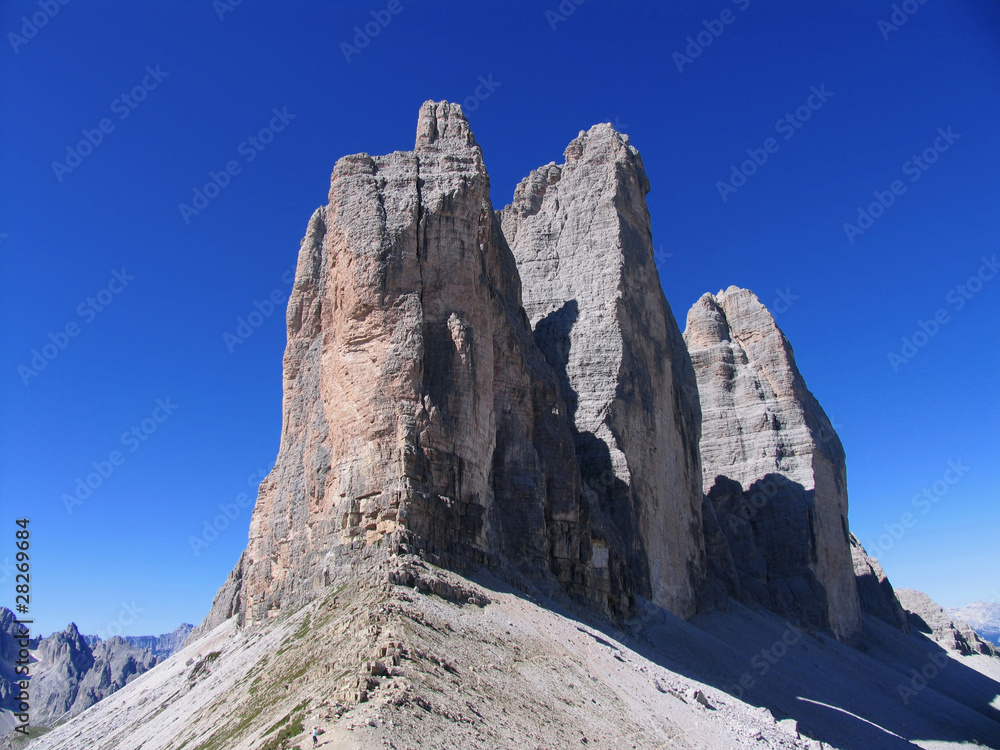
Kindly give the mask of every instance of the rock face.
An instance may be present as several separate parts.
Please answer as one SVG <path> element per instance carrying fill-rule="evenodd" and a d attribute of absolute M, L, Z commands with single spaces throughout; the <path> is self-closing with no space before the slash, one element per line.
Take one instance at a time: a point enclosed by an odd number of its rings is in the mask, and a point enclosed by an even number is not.
<path fill-rule="evenodd" d="M 859 599 L 862 611 L 879 619 L 905 632 L 910 633 L 908 618 L 896 594 L 883 569 L 876 559 L 870 557 L 853 532 L 850 536 L 854 570 L 857 581 Z"/>
<path fill-rule="evenodd" d="M 489 184 L 481 152 L 458 105 L 428 102 L 421 108 L 415 150 L 376 157 L 363 154 L 342 158 L 334 168 L 328 206 L 315 211 L 301 246 L 295 284 L 287 311 L 288 339 L 284 362 L 284 424 L 276 467 L 261 486 L 245 554 L 216 598 L 205 630 L 236 613 L 249 622 L 261 621 L 282 607 L 303 604 L 357 560 L 411 550 L 456 569 L 478 563 L 547 585 L 558 583 L 572 595 L 616 616 L 629 613 L 635 594 L 653 590 L 658 600 L 684 614 L 693 610 L 689 574 L 698 545 L 687 537 L 700 528 L 691 478 L 697 475 L 693 411 L 681 415 L 673 390 L 656 397 L 654 378 L 672 382 L 671 362 L 685 360 L 677 337 L 667 338 L 668 314 L 658 286 L 654 302 L 638 300 L 627 349 L 619 340 L 617 354 L 590 364 L 596 373 L 583 412 L 591 414 L 600 402 L 623 401 L 610 426 L 628 432 L 622 438 L 633 453 L 610 455 L 599 439 L 582 450 L 575 401 L 568 419 L 564 384 L 537 346 L 523 308 L 518 268 L 489 199 Z M 643 229 L 645 180 L 637 157 L 608 132 L 593 137 L 604 144 L 605 173 L 612 175 L 626 155 L 641 169 L 602 199 L 602 211 L 616 198 L 640 201 L 637 207 L 624 206 L 618 247 L 649 241 L 628 236 Z M 639 493 L 640 479 L 626 479 L 641 466 L 650 489 Z M 648 346 L 636 340 L 640 326 L 654 333 Z M 615 489 L 595 496 L 595 476 Z M 661 504 L 648 497 L 653 488 L 666 493 Z M 661 436 L 640 450 L 649 430 Z"/>
<path fill-rule="evenodd" d="M 753 600 L 807 625 L 831 628 L 839 638 L 848 638 L 860 628 L 860 610 L 849 539 L 844 451 L 831 423 L 808 389 L 796 366 L 790 344 L 760 301 L 748 290 L 732 287 L 716 295 L 705 294 L 688 313 L 685 337 L 697 377 L 702 412 L 701 453 L 704 486 L 722 534 L 727 538 L 741 588 L 726 587 L 728 595 Z M 725 560 L 711 564 L 717 571 L 725 568 Z M 716 575 L 716 587 L 726 583 Z"/>
<path fill-rule="evenodd" d="M 911 628 L 915 631 L 923 633 L 951 651 L 955 651 L 963 655 L 979 654 L 998 656 L 997 649 L 990 643 L 982 639 L 968 623 L 954 618 L 928 596 L 922 592 L 910 589 L 898 589 L 897 593 L 900 602 L 906 611 Z"/>
<path fill-rule="evenodd" d="M 171 632 L 157 636 L 120 636 L 121 639 L 140 649 L 149 651 L 159 662 L 164 660 L 183 647 L 184 643 L 194 629 L 193 625 L 184 623 Z M 92 648 L 101 642 L 100 637 L 84 635 L 84 639 Z"/>
<path fill-rule="evenodd" d="M 608 124 L 600 124 L 581 134 L 565 149 L 565 163 L 538 168 L 517 186 L 512 204 L 501 212 L 503 230 L 516 259 L 522 282 L 524 307 L 538 344 L 559 377 L 589 503 L 604 520 L 602 526 L 610 531 L 607 546 L 624 550 L 638 592 L 676 613 L 693 614 L 695 600 L 694 587 L 704 565 L 700 527 L 701 497 L 698 434 L 700 418 L 693 373 L 683 339 L 661 289 L 654 258 L 649 215 L 644 198 L 650 187 L 638 151 Z"/>
<path fill-rule="evenodd" d="M 948 608 L 945 612 L 957 620 L 968 623 L 983 639 L 995 645 L 1000 647 L 1000 605 L 997 601 L 987 602 L 978 601 L 960 608 Z"/>

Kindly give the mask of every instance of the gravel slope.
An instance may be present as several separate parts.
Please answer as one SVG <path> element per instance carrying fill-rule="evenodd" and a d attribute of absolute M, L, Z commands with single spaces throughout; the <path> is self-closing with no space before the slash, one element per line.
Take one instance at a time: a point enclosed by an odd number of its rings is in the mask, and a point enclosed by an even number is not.
<path fill-rule="evenodd" d="M 683 621 L 651 605 L 622 631 L 515 592 L 489 577 L 475 582 L 411 560 L 402 574 L 385 566 L 336 583 L 325 598 L 246 633 L 229 620 L 115 694 L 30 745 L 34 750 L 257 750 L 311 746 L 311 727 L 321 727 L 320 747 L 328 749 L 507 748 L 715 749 L 734 748 L 911 748 L 1000 747 L 1000 659 L 952 656 L 921 636 L 906 636 L 877 621 L 868 622 L 867 654 L 828 638 L 793 631 L 782 620 L 734 605 L 732 611 Z M 945 666 L 904 705 L 898 685 L 910 685 L 909 668 L 921 669 L 931 657 Z M 389 580 L 407 580 L 417 587 L 392 584 Z"/>

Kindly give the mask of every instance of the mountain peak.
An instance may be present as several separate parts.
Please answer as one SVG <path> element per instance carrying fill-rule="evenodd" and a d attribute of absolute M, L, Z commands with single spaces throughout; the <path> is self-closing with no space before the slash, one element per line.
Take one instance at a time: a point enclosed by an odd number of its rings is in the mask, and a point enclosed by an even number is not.
<path fill-rule="evenodd" d="M 460 105 L 443 100 L 438 102 L 427 100 L 419 109 L 415 148 L 418 152 L 432 146 L 443 148 L 448 147 L 458 149 L 477 147 L 477 145 L 469 123 Z"/>

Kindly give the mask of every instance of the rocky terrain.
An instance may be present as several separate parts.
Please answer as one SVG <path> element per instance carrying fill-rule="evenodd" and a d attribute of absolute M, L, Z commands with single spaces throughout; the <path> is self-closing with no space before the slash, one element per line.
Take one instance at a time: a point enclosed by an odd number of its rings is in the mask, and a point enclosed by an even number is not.
<path fill-rule="evenodd" d="M 16 616 L 12 611 L 4 607 L 0 607 L 0 737 L 9 732 L 15 721 L 9 714 L 15 697 L 19 693 L 18 676 L 15 670 L 19 652 L 22 644 L 19 642 L 20 628 L 14 624 Z M 37 643 L 36 639 L 29 639 L 28 647 L 33 649 Z"/>
<path fill-rule="evenodd" d="M 908 616 L 881 566 L 876 559 L 869 557 L 866 551 L 857 538 L 852 533 L 850 537 L 852 557 L 861 610 L 906 633 L 911 633 Z"/>
<path fill-rule="evenodd" d="M 956 619 L 968 623 L 977 633 L 983 639 L 995 645 L 1000 646 L 1000 605 L 997 601 L 987 602 L 978 601 L 960 608 L 949 608 L 945 611 Z"/>
<path fill-rule="evenodd" d="M 342 157 L 334 167 L 327 204 L 313 212 L 303 239 L 287 315 L 282 436 L 276 465 L 261 487 L 245 551 L 182 652 L 35 742 L 33 748 L 104 750 L 286 750 L 308 746 L 310 727 L 319 726 L 327 748 L 889 748 L 1000 747 L 1000 661 L 986 644 L 923 598 L 898 593 L 849 531 L 845 453 L 830 421 L 805 384 L 787 339 L 753 292 L 733 287 L 697 300 L 682 336 L 659 283 L 645 198 L 650 186 L 637 150 L 609 125 L 597 125 L 569 142 L 563 161 L 534 170 L 516 189 L 511 206 L 495 211 L 481 151 L 459 106 L 429 101 L 420 108 L 414 150 Z"/>
<path fill-rule="evenodd" d="M 181 648 L 194 629 L 193 625 L 185 623 L 169 633 L 162 634 L 158 636 L 119 636 L 125 641 L 140 649 L 147 650 L 159 661 L 164 660 Z M 83 635 L 88 645 L 94 646 L 102 640 L 97 636 Z"/>
<path fill-rule="evenodd" d="M 37 661 L 32 668 L 31 690 L 32 721 L 41 726 L 50 726 L 79 713 L 122 687 L 135 677 L 152 668 L 156 663 L 156 658 L 148 651 L 137 647 L 119 637 L 97 642 L 93 647 L 87 644 L 72 622 L 65 630 L 41 639 L 32 655 Z"/>
<path fill-rule="evenodd" d="M 233 617 L 81 716 L 43 736 L 31 748 L 106 750 L 270 750 L 311 747 L 311 727 L 321 728 L 319 747 L 329 750 L 468 748 L 473 750 L 574 748 L 722 750 L 732 748 L 860 749 L 1000 747 L 999 660 L 982 655 L 962 656 L 918 634 L 909 636 L 875 619 L 866 622 L 869 644 L 864 653 L 825 635 L 800 632 L 779 617 L 734 603 L 728 613 L 714 612 L 685 621 L 652 604 L 644 604 L 623 630 L 610 627 L 607 620 L 507 586 L 487 575 L 471 580 L 414 559 L 395 558 L 361 569 L 295 612 L 286 610 L 258 626 L 240 629 Z M 913 683 L 914 675 L 936 663 L 930 681 Z"/>
<path fill-rule="evenodd" d="M 997 655 L 997 649 L 989 642 L 983 640 L 969 624 L 952 616 L 925 594 L 911 589 L 899 589 L 898 595 L 903 607 L 907 610 L 908 620 L 912 629 L 927 635 L 947 648 L 966 655 L 975 654 Z"/>
<path fill-rule="evenodd" d="M 29 691 L 31 724 L 40 728 L 51 727 L 80 713 L 113 693 L 181 648 L 193 627 L 189 625 L 183 625 L 171 633 L 160 636 L 140 636 L 114 637 L 106 640 L 81 634 L 73 622 L 66 629 L 46 637 L 30 638 L 31 678 Z M 6 608 L 0 608 L 0 732 L 0 736 L 9 732 L 16 722 L 12 719 L 13 697 L 19 690 L 15 682 L 14 666 L 20 649 L 14 636 L 14 614 Z"/>

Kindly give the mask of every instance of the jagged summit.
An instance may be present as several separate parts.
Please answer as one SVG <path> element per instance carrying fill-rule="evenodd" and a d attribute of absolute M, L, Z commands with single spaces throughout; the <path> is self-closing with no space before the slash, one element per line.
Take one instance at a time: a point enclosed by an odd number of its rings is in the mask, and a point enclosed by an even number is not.
<path fill-rule="evenodd" d="M 697 450 L 699 413 L 693 372 L 680 332 L 662 292 L 655 264 L 649 215 L 645 200 L 650 185 L 638 151 L 608 124 L 599 124 L 575 138 L 565 150 L 565 163 L 537 168 L 517 186 L 512 203 L 501 212 L 503 231 L 516 258 L 522 282 L 524 306 L 540 348 L 559 377 L 590 505 L 614 533 L 608 547 L 622 551 L 636 592 L 677 613 L 690 616 L 697 606 L 696 591 L 704 566 L 700 538 L 700 469 Z"/>
<path fill-rule="evenodd" d="M 459 104 L 443 101 L 439 102 L 427 101 L 421 107 L 419 112 L 416 136 L 415 151 L 421 151 L 435 144 L 439 147 L 466 148 L 478 147 L 468 121 Z"/>
<path fill-rule="evenodd" d="M 262 484 L 246 553 L 217 597 L 206 629 L 237 613 L 246 622 L 261 622 L 285 607 L 301 606 L 356 562 L 412 553 L 458 569 L 480 565 L 544 588 L 553 586 L 610 614 L 628 615 L 636 593 L 649 595 L 651 561 L 661 602 L 689 615 L 694 603 L 687 563 L 698 555 L 694 540 L 669 545 L 654 535 L 671 524 L 684 539 L 698 530 L 693 442 L 684 447 L 684 506 L 660 505 L 648 492 L 641 505 L 608 506 L 580 477 L 592 464 L 579 462 L 559 374 L 539 348 L 522 310 L 522 287 L 514 257 L 489 199 L 488 179 L 478 146 L 458 105 L 428 102 L 420 108 L 415 151 L 373 157 L 363 154 L 340 158 L 333 171 L 328 205 L 313 214 L 300 250 L 295 286 L 289 302 L 282 443 L 274 470 Z M 644 197 L 648 185 L 636 152 L 601 125 L 577 142 L 580 186 L 604 167 L 599 205 L 602 224 L 591 221 L 592 204 L 582 199 L 571 209 L 574 225 L 592 224 L 587 250 L 596 260 L 612 242 L 643 261 L 639 275 L 653 267 Z M 665 345 L 668 311 L 659 288 L 648 303 L 638 298 L 645 324 L 658 334 L 648 362 L 655 372 L 668 372 L 670 346 L 681 361 L 683 349 L 672 318 L 673 344 Z M 594 365 L 605 402 L 620 380 L 621 354 Z M 620 281 L 609 278 L 575 290 L 585 310 L 598 289 L 606 296 Z M 636 436 L 645 417 L 638 398 L 618 426 Z M 629 473 L 644 474 L 622 464 L 602 476 L 609 488 Z M 615 200 L 639 205 L 619 223 Z M 621 180 L 616 176 L 622 157 L 634 166 Z M 651 476 L 670 471 L 674 458 L 662 466 L 650 464 Z M 643 547 L 639 537 L 646 527 L 655 533 Z M 622 375 L 620 387 L 636 387 Z"/>

